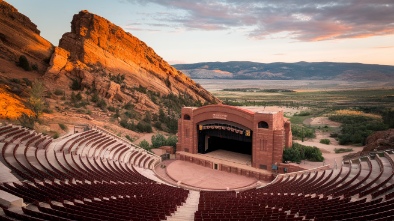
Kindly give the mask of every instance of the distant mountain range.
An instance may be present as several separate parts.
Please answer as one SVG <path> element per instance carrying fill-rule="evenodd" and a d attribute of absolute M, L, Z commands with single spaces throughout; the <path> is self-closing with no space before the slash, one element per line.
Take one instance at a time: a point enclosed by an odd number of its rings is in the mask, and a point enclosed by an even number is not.
<path fill-rule="evenodd" d="M 279 62 L 271 63 L 261 63 L 245 61 L 232 61 L 228 62 L 206 62 L 190 64 L 177 64 L 172 66 L 194 79 L 255 79 L 278 80 L 337 80 L 360 81 L 364 81 L 368 80 L 373 81 L 394 81 L 394 66 L 352 63 L 318 62 L 308 62 L 286 63 Z"/>

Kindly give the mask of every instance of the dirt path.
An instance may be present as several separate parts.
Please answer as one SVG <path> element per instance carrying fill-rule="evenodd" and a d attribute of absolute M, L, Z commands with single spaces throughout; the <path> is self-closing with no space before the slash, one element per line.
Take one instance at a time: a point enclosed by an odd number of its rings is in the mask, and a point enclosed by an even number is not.
<path fill-rule="evenodd" d="M 331 168 L 335 168 L 335 165 L 339 166 L 342 161 L 344 155 L 346 155 L 350 153 L 354 153 L 362 150 L 364 148 L 361 146 L 351 146 L 339 145 L 339 142 L 334 138 L 330 137 L 330 131 L 337 129 L 339 130 L 339 128 L 341 125 L 340 123 L 329 120 L 328 117 L 316 117 L 312 118 L 305 119 L 303 123 L 310 126 L 316 127 L 320 127 L 323 129 L 316 129 L 316 137 L 312 139 L 309 139 L 304 142 L 297 140 L 293 142 L 299 143 L 303 145 L 310 146 L 314 146 L 320 149 L 325 159 L 324 162 L 318 162 L 302 161 L 300 165 L 301 166 L 308 169 L 320 166 L 329 164 Z M 339 149 L 340 148 L 350 148 L 354 151 L 343 153 L 335 153 L 335 149 Z M 330 144 L 324 144 L 320 143 L 321 139 L 330 139 Z M 331 129 L 329 130 L 324 130 L 325 125 Z"/>

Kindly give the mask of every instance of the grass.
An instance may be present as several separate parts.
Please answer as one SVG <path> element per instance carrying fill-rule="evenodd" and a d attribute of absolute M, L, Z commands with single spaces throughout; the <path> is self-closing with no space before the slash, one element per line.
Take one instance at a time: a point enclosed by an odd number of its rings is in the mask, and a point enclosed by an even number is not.
<path fill-rule="evenodd" d="M 351 152 L 354 150 L 351 148 L 336 148 L 334 149 L 335 153 L 340 153 Z"/>
<path fill-rule="evenodd" d="M 394 101 L 393 91 L 389 89 L 365 89 L 361 90 L 343 90 L 321 91 L 307 91 L 285 92 L 270 92 L 272 93 L 263 92 L 223 91 L 225 90 L 212 91 L 213 94 L 225 102 L 227 101 L 238 102 L 242 105 L 248 105 L 271 106 L 275 105 L 284 106 L 300 107 L 301 106 L 321 108 L 339 108 L 343 109 L 347 107 L 362 107 L 371 106 L 390 107 Z"/>

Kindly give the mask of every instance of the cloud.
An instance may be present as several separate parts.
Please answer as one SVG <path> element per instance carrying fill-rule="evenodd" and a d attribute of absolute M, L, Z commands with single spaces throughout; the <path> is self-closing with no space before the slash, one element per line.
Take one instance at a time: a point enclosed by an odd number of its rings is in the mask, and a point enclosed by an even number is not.
<path fill-rule="evenodd" d="M 391 0 L 354 0 L 338 1 L 316 0 L 283 0 L 279 1 L 275 0 L 216 0 L 212 1 L 208 0 L 128 0 L 128 2 L 141 4 L 147 7 L 151 4 L 159 5 L 165 9 L 167 13 L 157 14 L 157 13 L 149 15 L 155 20 L 182 27 L 193 30 L 221 30 L 243 28 L 247 28 L 251 30 L 248 34 L 250 37 L 258 39 L 270 38 L 273 36 L 280 36 L 295 39 L 302 41 L 316 41 L 346 38 L 361 38 L 382 35 L 390 35 L 394 34 L 394 2 Z"/>
<path fill-rule="evenodd" d="M 394 46 L 379 46 L 375 47 L 372 48 L 376 49 L 389 49 L 394 48 Z"/>

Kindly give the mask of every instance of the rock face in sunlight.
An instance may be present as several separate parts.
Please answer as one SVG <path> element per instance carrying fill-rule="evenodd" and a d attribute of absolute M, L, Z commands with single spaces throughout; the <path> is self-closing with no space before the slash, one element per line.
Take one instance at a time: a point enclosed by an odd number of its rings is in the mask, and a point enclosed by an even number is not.
<path fill-rule="evenodd" d="M 171 93 L 175 95 L 181 95 L 185 93 L 202 102 L 215 103 L 220 101 L 215 97 L 195 83 L 188 77 L 171 66 L 142 41 L 102 17 L 92 14 L 87 11 L 82 11 L 78 14 L 74 15 L 71 25 L 71 32 L 65 33 L 60 40 L 59 45 L 54 51 L 49 67 L 45 76 L 47 80 L 54 82 L 54 85 L 66 87 L 73 81 L 77 81 L 84 88 L 96 89 L 101 95 L 105 97 L 111 102 L 119 101 L 139 103 L 136 107 L 142 110 L 154 110 L 158 107 L 147 95 L 136 88 L 142 88 L 163 95 L 167 95 Z"/>
<path fill-rule="evenodd" d="M 40 72 L 44 73 L 48 66 L 48 62 L 53 50 L 53 46 L 51 43 L 40 36 L 40 32 L 37 28 L 35 24 L 31 22 L 29 18 L 19 12 L 14 7 L 2 0 L 0 0 L 0 60 L 4 60 L 12 63 L 18 62 L 20 56 L 24 55 L 32 66 Z"/>
<path fill-rule="evenodd" d="M 25 106 L 21 100 L 16 96 L 8 92 L 2 88 L 0 88 L 0 119 L 10 119 L 14 120 L 20 117 L 23 113 L 29 115 L 33 115 L 33 112 Z"/>

